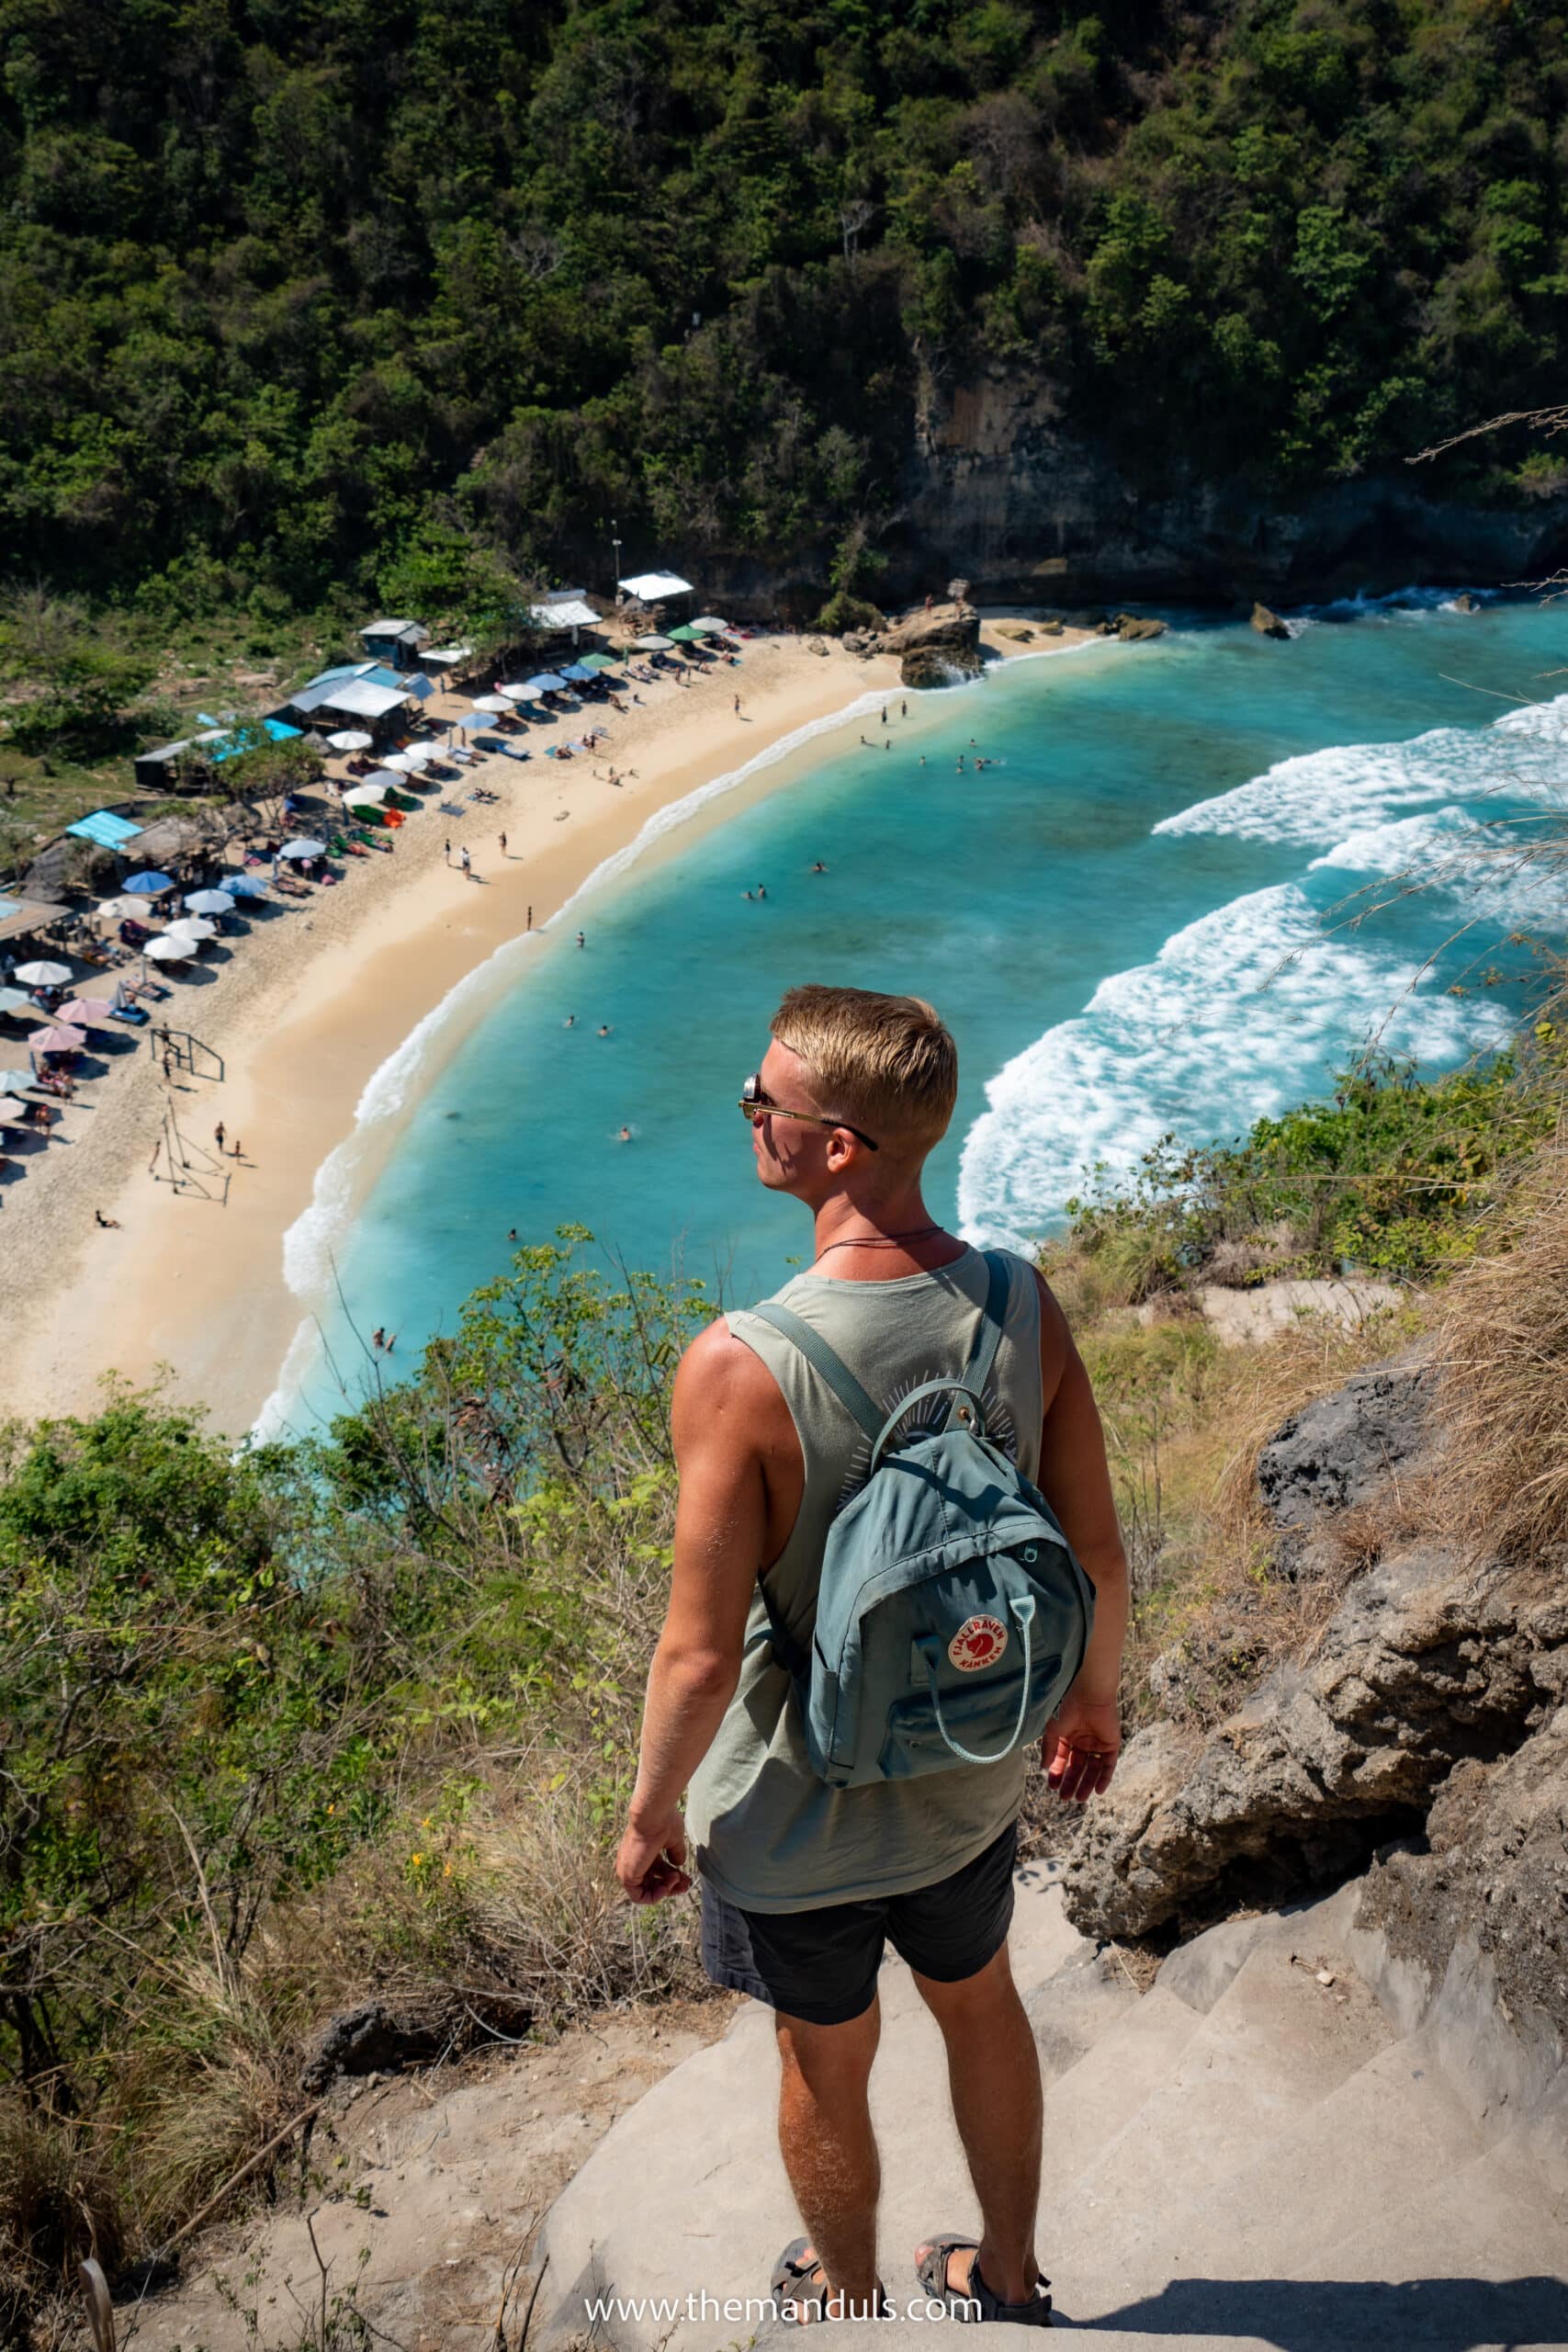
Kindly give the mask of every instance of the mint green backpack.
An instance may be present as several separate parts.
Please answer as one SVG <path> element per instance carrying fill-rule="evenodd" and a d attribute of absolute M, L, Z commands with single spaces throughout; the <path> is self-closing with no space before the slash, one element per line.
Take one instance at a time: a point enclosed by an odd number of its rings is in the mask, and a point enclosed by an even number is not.
<path fill-rule="evenodd" d="M 1044 1498 L 985 1431 L 983 1398 L 999 1342 L 1009 1288 L 1008 1259 L 988 1251 L 989 1288 L 975 1352 L 961 1378 L 924 1382 L 886 1417 L 821 1336 L 790 1310 L 771 1302 L 750 1310 L 797 1348 L 872 1442 L 868 1480 L 831 1523 L 825 1549 L 809 1655 L 778 1619 L 763 1577 L 761 1586 L 775 1655 L 794 1678 L 811 1767 L 830 1786 L 851 1786 L 997 1761 L 1038 1736 L 1080 1668 L 1092 1624 L 1094 1591 Z M 913 1406 L 937 1394 L 952 1399 L 940 1425 L 895 1442 L 895 1432 Z"/>

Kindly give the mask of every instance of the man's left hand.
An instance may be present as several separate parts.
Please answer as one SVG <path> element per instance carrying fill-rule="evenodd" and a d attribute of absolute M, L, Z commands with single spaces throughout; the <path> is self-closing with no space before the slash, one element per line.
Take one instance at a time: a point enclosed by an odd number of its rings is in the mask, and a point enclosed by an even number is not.
<path fill-rule="evenodd" d="M 616 1857 L 615 1874 L 628 1900 L 638 1905 L 652 1904 L 687 1891 L 693 1882 L 684 1866 L 687 1852 L 682 1816 L 677 1809 L 652 1825 L 628 1823 Z"/>

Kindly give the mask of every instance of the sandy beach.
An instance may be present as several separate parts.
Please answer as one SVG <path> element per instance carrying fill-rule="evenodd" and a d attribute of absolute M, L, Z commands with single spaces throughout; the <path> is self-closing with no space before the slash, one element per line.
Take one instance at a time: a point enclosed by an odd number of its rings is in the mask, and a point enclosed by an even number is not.
<path fill-rule="evenodd" d="M 487 758 L 407 822 L 392 854 L 344 861 L 344 881 L 261 914 L 154 1008 L 154 1021 L 195 1040 L 191 1062 L 166 1083 L 147 1030 L 109 1056 L 105 1074 L 84 1081 L 44 1149 L 33 1148 L 5 1185 L 0 1221 L 7 1269 L 10 1340 L 0 1360 L 0 1413 L 31 1416 L 94 1409 L 109 1371 L 140 1384 L 163 1374 L 174 1398 L 206 1408 L 224 1432 L 243 1434 L 270 1395 L 303 1309 L 284 1279 L 283 1237 L 311 1202 L 317 1170 L 350 1132 L 366 1083 L 450 990 L 528 925 L 540 930 L 653 816 L 868 696 L 897 691 L 897 663 L 781 636 L 748 640 L 742 667 L 641 688 L 645 707 L 602 715 L 610 735 L 596 758 L 546 759 L 542 744 L 580 731 L 583 718 L 528 732 L 534 759 Z M 479 983 L 443 1035 L 448 1051 L 490 1006 Z M 799 769 L 786 759 L 765 765 L 736 789 L 749 796 L 776 788 Z M 389 1121 L 355 1174 L 367 1186 L 400 1130 Z M 997 656 L 1024 650 L 999 639 L 986 645 Z M 465 880 L 458 856 L 468 846 L 475 878 Z M 500 797 L 475 806 L 476 782 Z"/>

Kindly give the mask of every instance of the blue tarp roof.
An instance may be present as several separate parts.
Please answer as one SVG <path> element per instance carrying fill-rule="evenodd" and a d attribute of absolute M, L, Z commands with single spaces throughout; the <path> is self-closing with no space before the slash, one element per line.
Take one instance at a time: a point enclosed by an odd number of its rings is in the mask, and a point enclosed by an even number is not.
<path fill-rule="evenodd" d="M 255 747 L 253 728 L 246 727 L 236 730 L 234 739 L 213 747 L 209 757 L 216 763 Z M 301 729 L 269 717 L 261 723 L 268 739 L 273 741 L 299 739 Z"/>
<path fill-rule="evenodd" d="M 100 810 L 74 822 L 66 829 L 68 835 L 87 840 L 112 850 L 137 837 L 142 829 L 134 823 L 111 812 Z"/>

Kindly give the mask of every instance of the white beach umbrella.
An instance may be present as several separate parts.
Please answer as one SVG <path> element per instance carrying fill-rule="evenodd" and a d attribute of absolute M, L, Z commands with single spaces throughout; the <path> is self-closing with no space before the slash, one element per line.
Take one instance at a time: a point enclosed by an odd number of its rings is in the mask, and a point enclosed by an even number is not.
<path fill-rule="evenodd" d="M 368 733 L 355 729 L 343 729 L 329 735 L 325 740 L 333 751 L 344 753 L 362 752 L 370 748 L 373 740 Z"/>
<path fill-rule="evenodd" d="M 196 942 L 165 933 L 152 940 L 141 952 L 150 960 L 164 962 L 187 959 L 195 954 Z"/>
<path fill-rule="evenodd" d="M 284 844 L 277 854 L 280 858 L 290 860 L 308 860 L 324 855 L 326 845 L 323 842 L 307 837 L 300 837 Z"/>
<path fill-rule="evenodd" d="M 100 902 L 96 910 L 96 920 L 118 922 L 128 919 L 144 921 L 149 911 L 146 899 L 126 894 Z"/>
<path fill-rule="evenodd" d="M 29 1122 L 29 1114 L 26 1105 L 10 1096 L 0 1097 L 0 1124 L 13 1125 Z"/>
<path fill-rule="evenodd" d="M 477 710 L 496 713 L 506 713 L 511 707 L 510 700 L 504 693 L 495 693 L 475 699 L 474 707 Z"/>
<path fill-rule="evenodd" d="M 232 912 L 235 903 L 234 898 L 227 891 L 218 888 L 205 888 L 186 896 L 183 902 L 187 910 L 202 916 L 220 915 Z"/>
<path fill-rule="evenodd" d="M 57 961 L 39 959 L 17 967 L 14 977 L 29 988 L 42 986 L 58 986 L 67 982 L 73 978 L 70 967 Z"/>
<path fill-rule="evenodd" d="M 504 684 L 500 691 L 510 704 L 531 702 L 540 699 L 546 689 L 536 681 L 531 681 Z"/>
<path fill-rule="evenodd" d="M 197 942 L 212 938 L 217 935 L 217 924 L 202 916 L 185 917 L 168 925 L 164 935 Z"/>
<path fill-rule="evenodd" d="M 694 631 L 703 634 L 720 633 L 728 633 L 729 624 L 713 616 L 705 616 L 693 620 L 688 626 Z"/>
<path fill-rule="evenodd" d="M 410 745 L 401 756 L 406 765 L 412 770 L 422 769 L 437 757 L 439 747 L 426 741 L 421 741 Z"/>
<path fill-rule="evenodd" d="M 368 783 L 357 786 L 344 793 L 343 797 L 344 808 L 355 808 L 378 806 L 384 801 L 387 786 Z"/>
<path fill-rule="evenodd" d="M 29 1069 L 12 1069 L 0 1070 L 0 1093 L 10 1094 L 19 1090 L 32 1086 L 35 1082 L 34 1073 Z"/>
<path fill-rule="evenodd" d="M 672 640 L 666 636 L 652 634 L 636 639 L 635 643 L 637 650 L 646 651 L 660 651 L 672 650 Z"/>
<path fill-rule="evenodd" d="M 411 752 L 395 752 L 385 756 L 384 768 L 403 775 L 411 773 L 423 763 L 417 760 Z"/>
<path fill-rule="evenodd" d="M 25 990 L 10 987 L 0 987 L 0 1013 L 7 1014 L 37 1012 L 38 1008 L 31 1005 Z"/>

